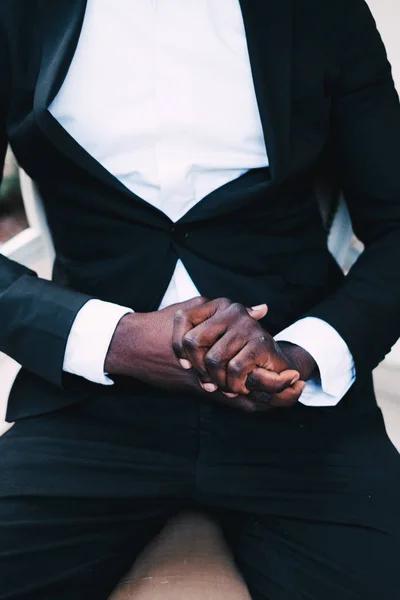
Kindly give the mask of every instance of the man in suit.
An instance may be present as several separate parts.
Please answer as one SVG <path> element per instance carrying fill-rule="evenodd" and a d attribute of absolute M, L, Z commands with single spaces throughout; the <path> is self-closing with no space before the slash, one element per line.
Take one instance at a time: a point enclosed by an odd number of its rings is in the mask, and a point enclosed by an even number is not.
<path fill-rule="evenodd" d="M 5 0 L 1 6 L 0 99 L 2 153 L 9 141 L 18 160 L 41 192 L 56 251 L 53 282 L 39 280 L 32 271 L 2 257 L 0 265 L 0 348 L 23 365 L 10 395 L 7 419 L 17 423 L 1 440 L 0 598 L 11 600 L 106 599 L 125 571 L 169 517 L 188 505 L 207 510 L 221 525 L 254 600 L 317 600 L 398 598 L 397 553 L 399 546 L 400 460 L 387 437 L 374 394 L 371 373 L 400 335 L 400 181 L 400 108 L 385 50 L 364 0 L 262 0 L 184 1 Z M 330 256 L 316 198 L 315 182 L 327 168 L 344 191 L 355 230 L 367 249 L 346 278 Z"/>

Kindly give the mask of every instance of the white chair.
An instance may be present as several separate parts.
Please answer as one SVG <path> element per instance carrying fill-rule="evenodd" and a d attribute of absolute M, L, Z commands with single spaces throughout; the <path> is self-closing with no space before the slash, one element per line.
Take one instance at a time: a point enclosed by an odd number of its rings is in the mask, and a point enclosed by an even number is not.
<path fill-rule="evenodd" d="M 24 205 L 29 227 L 15 236 L 0 247 L 0 252 L 7 257 L 20 263 L 30 268 L 35 268 L 36 265 L 45 262 L 49 265 L 52 263 L 55 253 L 45 214 L 40 196 L 33 182 L 24 171 L 20 168 L 19 173 L 21 189 Z"/>

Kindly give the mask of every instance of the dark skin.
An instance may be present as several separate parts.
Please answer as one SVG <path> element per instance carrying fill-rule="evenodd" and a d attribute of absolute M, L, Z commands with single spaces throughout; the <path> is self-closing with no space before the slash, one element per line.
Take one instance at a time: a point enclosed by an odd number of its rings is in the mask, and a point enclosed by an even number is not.
<path fill-rule="evenodd" d="M 265 316 L 268 308 L 264 305 L 250 309 L 224 298 L 211 301 L 200 297 L 155 312 L 126 315 L 120 322 L 113 337 L 105 363 L 105 369 L 109 374 L 130 376 L 163 389 L 199 393 L 212 399 L 248 412 L 265 411 L 275 407 L 289 407 L 297 403 L 307 380 L 317 374 L 317 367 L 312 357 L 300 347 L 287 343 L 278 343 L 261 327 L 259 320 Z"/>

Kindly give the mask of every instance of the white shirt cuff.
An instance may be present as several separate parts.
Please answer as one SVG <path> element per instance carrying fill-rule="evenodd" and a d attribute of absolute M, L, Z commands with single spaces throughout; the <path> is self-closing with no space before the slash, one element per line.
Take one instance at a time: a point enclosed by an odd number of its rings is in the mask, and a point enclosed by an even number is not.
<path fill-rule="evenodd" d="M 353 384 L 356 377 L 353 357 L 346 343 L 335 329 L 325 321 L 314 317 L 307 317 L 298 321 L 273 338 L 277 341 L 286 341 L 297 345 L 305 349 L 315 360 L 319 369 L 320 379 L 308 381 L 299 401 L 304 405 L 317 407 L 337 405 Z"/>
<path fill-rule="evenodd" d="M 120 320 L 124 315 L 134 312 L 129 308 L 121 306 L 92 298 L 81 308 L 76 317 L 68 337 L 63 366 L 64 371 L 84 378 L 92 382 L 105 385 L 113 385 L 113 382 L 104 371 L 105 360 L 113 335 Z"/>

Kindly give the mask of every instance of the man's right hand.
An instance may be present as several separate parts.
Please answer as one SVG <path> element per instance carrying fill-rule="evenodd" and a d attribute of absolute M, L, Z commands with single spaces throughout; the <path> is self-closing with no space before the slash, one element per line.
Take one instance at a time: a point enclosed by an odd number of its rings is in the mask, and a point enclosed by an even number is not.
<path fill-rule="evenodd" d="M 193 371 L 184 371 L 174 353 L 172 346 L 172 337 L 175 313 L 180 309 L 189 309 L 208 302 L 206 298 L 198 297 L 185 302 L 173 305 L 158 311 L 147 313 L 134 313 L 124 316 L 119 322 L 111 342 L 105 362 L 105 370 L 110 376 L 117 375 L 128 376 L 164 389 L 202 393 L 198 379 Z"/>

